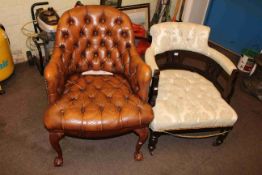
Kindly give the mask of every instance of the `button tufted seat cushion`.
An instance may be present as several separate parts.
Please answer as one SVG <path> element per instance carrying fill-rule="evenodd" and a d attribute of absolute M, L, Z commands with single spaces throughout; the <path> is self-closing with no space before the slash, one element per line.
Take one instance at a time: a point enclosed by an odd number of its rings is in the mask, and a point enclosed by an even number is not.
<path fill-rule="evenodd" d="M 133 128 L 137 128 L 148 125 L 152 119 L 152 110 L 150 106 L 132 93 L 132 91 L 127 81 L 119 75 L 91 75 L 83 76 L 79 74 L 75 74 L 69 78 L 65 86 L 65 89 L 62 98 L 60 99 L 46 111 L 45 118 L 45 125 L 50 130 L 80 131 L 90 132 L 114 130 L 118 130 L 132 127 Z"/>
<path fill-rule="evenodd" d="M 237 119 L 237 115 L 233 109 L 226 102 L 221 96 L 219 92 L 212 83 L 205 78 L 198 74 L 193 72 L 182 70 L 163 70 L 160 74 L 158 94 L 155 107 L 153 109 L 155 117 L 150 126 L 153 131 L 165 131 L 169 130 L 192 129 L 219 127 L 224 127 L 233 126 Z"/>

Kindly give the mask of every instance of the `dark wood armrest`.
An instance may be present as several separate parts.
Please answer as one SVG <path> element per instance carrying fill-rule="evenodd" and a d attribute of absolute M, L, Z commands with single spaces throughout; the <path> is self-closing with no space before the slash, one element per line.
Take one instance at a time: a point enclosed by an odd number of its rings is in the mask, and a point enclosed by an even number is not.
<path fill-rule="evenodd" d="M 160 74 L 160 70 L 156 69 L 153 74 L 152 81 L 150 88 L 149 97 L 149 103 L 151 106 L 155 106 L 156 101 L 158 93 L 159 78 Z"/>

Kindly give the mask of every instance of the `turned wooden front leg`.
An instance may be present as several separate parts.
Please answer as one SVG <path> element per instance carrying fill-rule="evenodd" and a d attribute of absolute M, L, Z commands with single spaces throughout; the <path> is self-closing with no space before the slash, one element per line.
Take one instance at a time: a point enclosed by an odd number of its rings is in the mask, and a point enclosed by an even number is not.
<path fill-rule="evenodd" d="M 136 145 L 136 149 L 134 155 L 135 160 L 139 161 L 142 160 L 143 160 L 143 155 L 141 151 L 140 153 L 140 150 L 142 146 L 146 141 L 148 136 L 148 128 L 140 128 L 142 129 L 137 129 L 133 131 L 139 136 L 139 138 Z"/>
<path fill-rule="evenodd" d="M 56 158 L 55 156 L 54 162 L 54 166 L 61 166 L 63 163 L 62 151 L 60 146 L 59 141 L 63 138 L 64 134 L 65 133 L 61 133 L 51 132 L 49 134 L 49 139 L 50 143 L 54 149 L 57 153 L 58 154 Z"/>

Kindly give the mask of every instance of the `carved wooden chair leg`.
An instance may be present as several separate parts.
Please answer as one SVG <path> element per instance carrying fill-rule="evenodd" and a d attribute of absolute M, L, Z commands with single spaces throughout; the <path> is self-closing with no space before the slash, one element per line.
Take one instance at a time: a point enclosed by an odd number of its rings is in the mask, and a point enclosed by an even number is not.
<path fill-rule="evenodd" d="M 59 156 L 55 157 L 54 162 L 54 166 L 61 166 L 63 163 L 62 151 L 60 146 L 59 141 L 63 138 L 64 134 L 65 133 L 61 133 L 51 132 L 49 134 L 49 139 L 50 143 L 56 152 L 57 152 L 58 155 Z"/>
<path fill-rule="evenodd" d="M 153 155 L 153 151 L 155 150 L 157 142 L 158 142 L 158 138 L 159 138 L 161 134 L 157 132 L 155 132 L 151 130 L 150 131 L 150 136 L 148 146 L 149 151 L 151 155 Z"/>
<path fill-rule="evenodd" d="M 227 129 L 223 129 L 222 128 L 221 133 L 224 133 L 218 136 L 213 144 L 213 146 L 218 146 L 222 144 L 230 131 L 233 129 L 231 128 L 225 128 Z"/>
<path fill-rule="evenodd" d="M 138 161 L 143 160 L 143 155 L 141 151 L 140 153 L 140 150 L 142 146 L 146 141 L 148 136 L 148 128 L 140 128 L 142 129 L 137 129 L 133 131 L 139 136 L 139 137 L 138 141 L 136 145 L 136 149 L 134 155 L 134 159 Z"/>

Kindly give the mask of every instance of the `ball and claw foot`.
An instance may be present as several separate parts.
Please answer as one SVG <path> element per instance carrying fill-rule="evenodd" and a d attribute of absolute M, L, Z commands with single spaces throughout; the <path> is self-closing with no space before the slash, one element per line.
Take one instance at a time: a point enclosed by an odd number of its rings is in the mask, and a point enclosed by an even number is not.
<path fill-rule="evenodd" d="M 134 154 L 134 159 L 137 161 L 142 161 L 143 160 L 143 156 L 142 152 L 139 152 Z"/>
<path fill-rule="evenodd" d="M 54 160 L 54 166 L 58 167 L 63 165 L 63 158 L 56 157 Z"/>

